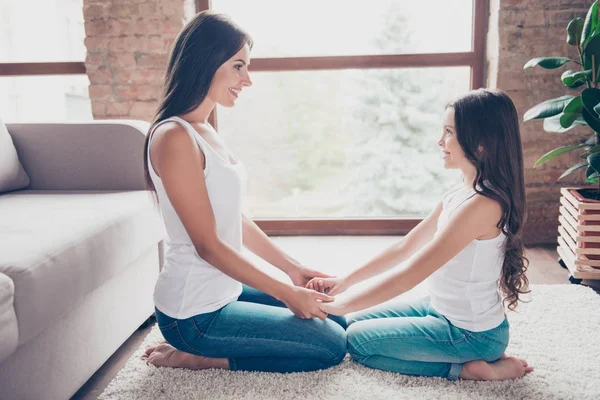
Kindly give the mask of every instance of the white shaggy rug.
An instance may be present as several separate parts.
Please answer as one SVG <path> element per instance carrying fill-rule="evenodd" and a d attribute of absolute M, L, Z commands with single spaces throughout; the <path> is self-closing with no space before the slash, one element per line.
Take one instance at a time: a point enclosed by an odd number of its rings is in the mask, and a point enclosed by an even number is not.
<path fill-rule="evenodd" d="M 448 381 L 444 379 L 406 376 L 366 368 L 355 363 L 348 357 L 339 365 L 328 370 L 306 373 L 283 374 L 213 370 L 195 371 L 147 366 L 139 357 L 148 345 L 163 339 L 156 326 L 99 398 L 100 399 L 343 399 L 542 399 L 600 399 L 600 296 L 590 288 L 574 285 L 533 285 L 530 303 L 519 305 L 519 312 L 508 314 L 511 325 L 511 342 L 506 353 L 526 359 L 535 368 L 534 372 L 519 380 L 498 382 Z"/>

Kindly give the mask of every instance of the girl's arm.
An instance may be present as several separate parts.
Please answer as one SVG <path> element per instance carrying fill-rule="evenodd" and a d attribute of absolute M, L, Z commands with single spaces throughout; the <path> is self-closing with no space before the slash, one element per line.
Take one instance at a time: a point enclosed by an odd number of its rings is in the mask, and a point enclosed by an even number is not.
<path fill-rule="evenodd" d="M 454 213 L 446 225 L 431 241 L 409 259 L 406 267 L 393 274 L 390 278 L 345 299 L 339 299 L 333 303 L 321 304 L 320 308 L 324 311 L 335 315 L 342 315 L 371 307 L 391 299 L 413 288 L 454 257 L 471 242 L 476 239 L 499 231 L 496 225 L 500 219 L 502 211 L 498 203 L 488 198 L 478 195 L 468 201 Z"/>
<path fill-rule="evenodd" d="M 254 266 L 238 252 L 220 239 L 217 233 L 214 213 L 209 198 L 203 171 L 205 163 L 204 154 L 190 134 L 177 123 L 166 123 L 155 130 L 150 150 L 152 164 L 162 181 L 169 199 L 186 230 L 199 256 L 215 267 L 234 279 L 269 294 L 282 301 L 299 317 L 308 318 L 315 316 L 323 319 L 327 316 L 318 309 L 316 299 L 331 301 L 329 297 L 316 292 L 290 286 L 271 277 Z"/>
<path fill-rule="evenodd" d="M 348 287 L 372 277 L 380 274 L 394 267 L 414 254 L 426 244 L 431 241 L 437 229 L 437 221 L 442 209 L 442 204 L 440 203 L 433 212 L 432 212 L 414 228 L 399 242 L 395 244 L 360 268 L 354 271 L 344 278 L 345 286 Z"/>
<path fill-rule="evenodd" d="M 252 220 L 243 214 L 243 245 L 253 253 L 284 272 L 290 277 L 295 285 L 304 286 L 311 279 L 315 277 L 327 277 L 329 276 L 319 272 L 305 267 L 278 247 L 275 244 Z"/>

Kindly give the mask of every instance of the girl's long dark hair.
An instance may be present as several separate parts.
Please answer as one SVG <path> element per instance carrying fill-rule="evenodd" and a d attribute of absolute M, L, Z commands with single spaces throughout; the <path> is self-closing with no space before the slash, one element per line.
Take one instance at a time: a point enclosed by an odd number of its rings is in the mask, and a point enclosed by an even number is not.
<path fill-rule="evenodd" d="M 227 15 L 208 11 L 204 11 L 199 13 L 190 20 L 176 38 L 170 54 L 168 65 L 165 76 L 162 98 L 152 122 L 150 129 L 146 137 L 144 149 L 144 169 L 147 187 L 151 191 L 156 195 L 156 190 L 149 174 L 148 157 L 148 152 L 150 133 L 157 123 L 171 117 L 191 112 L 203 102 L 208 94 L 214 76 L 219 67 L 236 54 L 246 44 L 252 47 L 252 40 L 250 36 L 233 22 Z"/>
<path fill-rule="evenodd" d="M 467 158 L 476 168 L 476 176 L 473 187 L 476 192 L 496 201 L 501 205 L 503 213 L 498 226 L 506 236 L 505 245 L 505 255 L 500 282 L 500 288 L 504 295 L 504 304 L 508 304 L 508 309 L 513 310 L 517 307 L 520 295 L 527 293 L 529 284 L 526 275 L 528 261 L 524 256 L 524 246 L 522 236 L 526 205 L 522 146 L 517 111 L 510 97 L 500 90 L 478 89 L 468 93 L 448 105 L 454 109 L 457 138 Z"/>

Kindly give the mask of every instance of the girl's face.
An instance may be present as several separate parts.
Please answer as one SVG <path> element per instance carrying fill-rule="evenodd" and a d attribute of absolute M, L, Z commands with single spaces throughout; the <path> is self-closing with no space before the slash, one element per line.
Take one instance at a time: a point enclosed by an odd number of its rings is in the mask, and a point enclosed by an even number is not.
<path fill-rule="evenodd" d="M 243 88 L 252 85 L 248 70 L 250 62 L 250 48 L 246 43 L 241 50 L 219 67 L 214 76 L 208 95 L 215 102 L 225 107 L 233 107 Z"/>
<path fill-rule="evenodd" d="M 456 134 L 454 113 L 454 108 L 448 107 L 445 111 L 442 122 L 443 126 L 443 132 L 438 144 L 440 147 L 445 168 L 450 169 L 463 169 L 471 165 L 467 159 L 458 141 Z"/>

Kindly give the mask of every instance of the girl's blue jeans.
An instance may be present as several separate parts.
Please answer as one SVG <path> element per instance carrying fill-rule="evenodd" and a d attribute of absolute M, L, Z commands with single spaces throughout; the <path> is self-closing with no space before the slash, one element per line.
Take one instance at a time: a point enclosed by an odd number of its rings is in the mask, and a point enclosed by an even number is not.
<path fill-rule="evenodd" d="M 411 375 L 445 377 L 453 381 L 459 377 L 464 363 L 475 360 L 482 360 L 492 362 L 500 358 L 508 345 L 509 337 L 509 325 L 507 319 L 495 328 L 481 332 L 474 332 L 456 327 L 431 307 L 428 297 L 412 303 L 400 302 L 383 304 L 352 315 L 348 319 L 347 337 L 348 351 L 354 360 L 368 367 Z"/>
<path fill-rule="evenodd" d="M 230 370 L 278 372 L 289 372 L 310 371 L 328 368 L 341 362 L 346 354 L 346 317 L 332 317 L 325 320 L 297 318 L 283 303 L 264 293 L 244 285 L 243 291 L 238 300 L 230 303 L 216 311 L 198 315 L 185 319 L 174 319 L 156 309 L 157 323 L 165 339 L 177 349 L 189 353 L 214 358 L 228 358 Z"/>

